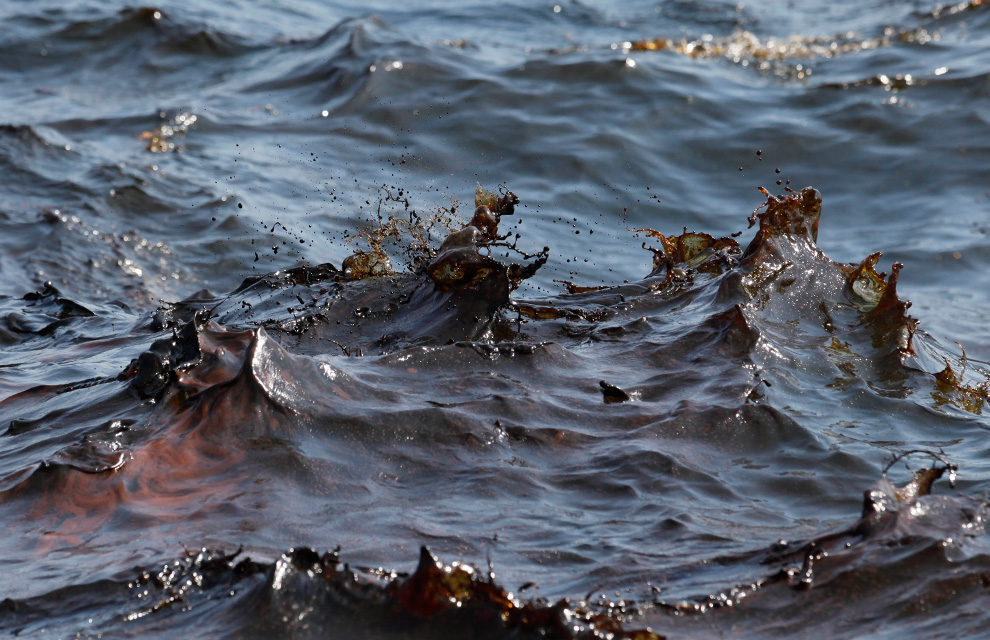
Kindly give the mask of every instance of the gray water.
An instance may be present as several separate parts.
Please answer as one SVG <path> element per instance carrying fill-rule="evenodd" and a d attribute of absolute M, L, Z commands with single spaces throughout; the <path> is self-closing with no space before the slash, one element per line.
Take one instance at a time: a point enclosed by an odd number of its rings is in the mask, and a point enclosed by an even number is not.
<path fill-rule="evenodd" d="M 982 526 L 990 469 L 987 464 L 990 256 L 990 11 L 976 1 L 943 7 L 919 2 L 774 2 L 360 3 L 174 2 L 153 8 L 90 2 L 0 2 L 0 421 L 0 517 L 7 535 L 0 545 L 0 632 L 20 636 L 343 637 L 496 637 L 653 632 L 670 637 L 980 637 L 990 559 Z M 425 545 L 445 563 L 467 562 L 537 611 L 562 603 L 581 628 L 519 625 L 481 614 L 494 604 L 463 601 L 464 619 L 392 602 Z M 482 289 L 446 290 L 424 271 L 449 231 L 433 223 L 426 247 L 402 253 L 430 217 L 456 231 L 472 217 L 477 186 L 521 199 L 499 226 L 520 251 L 479 240 L 494 272 Z M 787 227 L 756 243 L 747 219 L 768 197 L 811 185 L 822 194 L 818 235 Z M 889 468 L 890 483 L 903 486 L 919 468 L 958 467 L 958 481 L 937 480 L 930 495 L 894 502 L 895 522 L 861 519 L 865 495 L 895 455 L 917 451 Z M 396 274 L 362 280 L 320 265 L 340 265 L 392 217 L 398 235 L 383 241 Z M 339 548 L 339 558 L 371 592 L 352 593 L 287 551 Z M 858 294 L 851 269 L 878 251 L 880 273 L 904 264 L 885 303 Z M 740 243 L 680 261 L 646 228 L 671 237 L 694 230 Z M 546 264 L 506 290 L 503 264 L 532 264 L 547 246 Z M 830 550 L 806 582 L 808 559 L 807 540 Z M 243 555 L 210 563 L 194 551 L 231 552 Z M 194 583 L 159 577 L 186 564 Z"/>

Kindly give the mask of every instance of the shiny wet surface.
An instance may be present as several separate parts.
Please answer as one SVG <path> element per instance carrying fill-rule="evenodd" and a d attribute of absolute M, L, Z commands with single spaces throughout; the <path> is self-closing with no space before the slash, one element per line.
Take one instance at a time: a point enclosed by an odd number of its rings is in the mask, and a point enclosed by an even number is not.
<path fill-rule="evenodd" d="M 446 6 L 442 3 L 215 7 L 186 2 L 152 9 L 41 3 L 5 11 L 0 48 L 0 164 L 7 178 L 0 192 L 0 518 L 3 524 L 0 630 L 26 636 L 435 637 L 657 633 L 668 637 L 979 636 L 990 569 L 985 538 L 988 277 L 987 8 L 979 1 L 938 9 L 928 5 L 799 7 L 677 3 Z M 881 477 L 887 460 L 915 449 L 886 473 L 895 487 L 909 483 L 910 469 L 958 467 L 958 481 L 935 480 L 930 495 L 896 495 Z M 474 212 L 476 183 L 521 200 L 499 223 L 500 241 Z"/>

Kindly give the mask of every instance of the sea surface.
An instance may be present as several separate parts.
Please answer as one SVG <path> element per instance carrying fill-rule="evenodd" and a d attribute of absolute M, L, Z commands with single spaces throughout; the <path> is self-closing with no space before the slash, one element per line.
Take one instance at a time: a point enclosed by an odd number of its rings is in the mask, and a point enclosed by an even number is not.
<path fill-rule="evenodd" d="M 986 534 L 990 471 L 990 3 L 873 0 L 709 1 L 174 1 L 153 5 L 81 0 L 0 2 L 0 636 L 34 638 L 981 638 L 990 624 L 990 541 Z"/>

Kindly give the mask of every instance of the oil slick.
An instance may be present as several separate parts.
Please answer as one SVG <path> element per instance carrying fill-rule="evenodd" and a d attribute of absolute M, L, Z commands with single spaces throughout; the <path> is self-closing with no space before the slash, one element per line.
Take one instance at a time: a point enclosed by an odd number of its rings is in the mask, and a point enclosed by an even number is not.
<path fill-rule="evenodd" d="M 139 320 L 115 349 L 135 355 L 116 373 L 26 389 L 0 402 L 8 454 L 0 497 L 12 525 L 25 532 L 18 549 L 36 557 L 89 540 L 113 540 L 116 521 L 146 522 L 148 544 L 166 548 L 167 532 L 216 512 L 240 514 L 269 499 L 265 483 L 290 483 L 290 495 L 312 493 L 316 503 L 386 491 L 403 481 L 401 461 L 420 438 L 436 473 L 457 473 L 450 459 L 502 450 L 513 465 L 532 455 L 565 460 L 593 442 L 628 442 L 696 472 L 700 459 L 732 475 L 724 452 L 769 447 L 794 421 L 774 405 L 779 394 L 800 383 L 839 397 L 861 383 L 879 396 L 979 413 L 988 399 L 980 368 L 957 358 L 920 330 L 897 293 L 898 264 L 889 277 L 876 271 L 879 252 L 856 264 L 835 264 L 817 246 L 823 196 L 811 187 L 767 197 L 749 220 L 759 227 L 749 245 L 687 229 L 677 236 L 642 228 L 654 259 L 644 279 L 600 288 L 567 283 L 566 293 L 537 300 L 514 292 L 548 260 L 549 249 L 526 254 L 499 227 L 520 201 L 511 191 L 477 191 L 473 218 L 434 243 L 415 220 L 384 219 L 380 237 L 412 236 L 402 270 L 377 239 L 342 262 L 293 268 L 249 279 L 225 297 L 202 292 Z M 302 545 L 273 560 L 251 561 L 217 551 L 194 552 L 163 568 L 106 585 L 100 600 L 144 634 L 171 626 L 191 603 L 234 612 L 244 624 L 280 635 L 306 637 L 333 623 L 361 635 L 403 625 L 451 638 L 466 624 L 496 637 L 656 638 L 692 629 L 689 614 L 743 615 L 770 625 L 802 590 L 822 591 L 821 607 L 849 589 L 869 588 L 860 566 L 915 570 L 891 549 L 916 547 L 934 569 L 982 535 L 985 504 L 973 498 L 933 495 L 933 482 L 954 468 L 941 457 L 899 489 L 884 478 L 866 494 L 862 518 L 851 527 L 761 551 L 721 556 L 717 563 L 733 576 L 754 580 L 705 597 L 521 599 L 467 563 L 444 564 L 424 548 L 414 573 L 352 568 L 335 552 L 322 554 Z M 74 323 L 99 323 L 99 314 L 46 289 L 5 304 L 11 335 L 26 340 L 63 331 Z M 8 630 L 29 628 L 51 612 L 59 593 L 6 602 Z M 558 424 L 577 412 L 583 424 L 603 425 L 610 437 L 526 424 Z M 310 440 L 344 453 L 323 462 L 306 456 Z M 611 355 L 590 368 L 582 359 L 589 345 Z M 512 263 L 492 256 L 496 246 L 520 257 Z M 810 440 L 807 455 L 829 455 L 817 440 Z M 224 535 L 236 537 L 236 516 Z"/>

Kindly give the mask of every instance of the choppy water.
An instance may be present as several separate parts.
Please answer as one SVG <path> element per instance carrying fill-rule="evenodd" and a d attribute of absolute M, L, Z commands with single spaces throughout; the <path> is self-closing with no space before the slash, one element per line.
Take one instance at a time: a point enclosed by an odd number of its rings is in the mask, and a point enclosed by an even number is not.
<path fill-rule="evenodd" d="M 31 637 L 608 637 L 982 637 L 990 577 L 990 548 L 985 533 L 990 385 L 990 9 L 980 0 L 942 7 L 922 2 L 565 2 L 559 3 L 189 2 L 149 7 L 92 2 L 0 2 L 0 523 L 0 635 Z M 477 184 L 521 199 L 495 241 L 483 224 L 440 243 L 471 220 Z M 349 256 L 379 242 L 395 273 L 364 276 Z"/>

